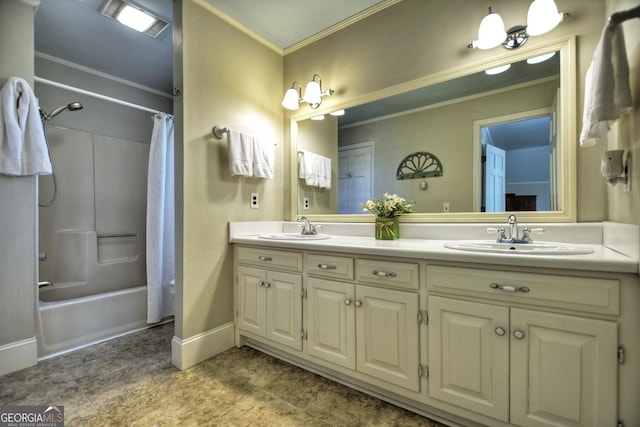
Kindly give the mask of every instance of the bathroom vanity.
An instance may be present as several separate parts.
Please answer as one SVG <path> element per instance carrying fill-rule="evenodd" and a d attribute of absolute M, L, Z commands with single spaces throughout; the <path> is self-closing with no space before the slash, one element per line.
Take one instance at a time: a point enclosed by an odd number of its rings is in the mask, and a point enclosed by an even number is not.
<path fill-rule="evenodd" d="M 469 252 L 446 248 L 442 239 L 413 238 L 379 242 L 357 230 L 367 224 L 347 226 L 352 235 L 332 234 L 328 240 L 269 240 L 250 233 L 246 225 L 231 225 L 231 240 L 234 244 L 236 345 L 249 345 L 292 363 L 421 414 L 452 425 L 603 426 L 640 425 L 640 410 L 636 404 L 640 396 L 640 311 L 640 280 L 637 257 L 621 254 L 600 243 L 589 244 L 594 253 L 577 255 L 530 255 Z"/>

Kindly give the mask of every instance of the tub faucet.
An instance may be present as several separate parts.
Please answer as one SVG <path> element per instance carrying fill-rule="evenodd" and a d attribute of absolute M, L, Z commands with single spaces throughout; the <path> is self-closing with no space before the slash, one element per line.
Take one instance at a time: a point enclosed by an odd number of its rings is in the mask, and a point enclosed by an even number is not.
<path fill-rule="evenodd" d="M 306 217 L 302 216 L 300 216 L 297 221 L 299 222 L 303 222 L 301 234 L 304 235 L 317 235 L 317 233 L 316 226 L 310 223 L 310 222 Z"/>

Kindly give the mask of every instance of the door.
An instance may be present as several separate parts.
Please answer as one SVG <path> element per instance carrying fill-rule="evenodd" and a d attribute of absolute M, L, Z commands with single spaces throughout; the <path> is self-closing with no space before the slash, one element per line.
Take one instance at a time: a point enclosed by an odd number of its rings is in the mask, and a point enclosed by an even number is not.
<path fill-rule="evenodd" d="M 359 203 L 363 203 L 372 198 L 373 183 L 372 179 L 373 171 L 373 142 L 358 144 L 339 148 L 338 163 L 338 187 L 339 213 L 362 214 L 363 210 Z"/>
<path fill-rule="evenodd" d="M 506 422 L 509 420 L 509 309 L 505 307 L 438 297 L 428 296 L 429 324 L 428 358 L 429 362 L 429 396 L 436 399 Z"/>
<path fill-rule="evenodd" d="M 356 299 L 355 303 L 357 339 L 357 371 L 416 392 L 420 391 L 418 374 L 419 354 L 419 327 L 417 319 L 419 305 L 417 293 L 400 291 L 356 285 Z"/>
<path fill-rule="evenodd" d="M 262 336 L 266 336 L 266 292 L 264 286 L 266 279 L 266 273 L 264 270 L 240 266 L 238 269 L 238 327 L 244 330 L 249 331 Z"/>
<path fill-rule="evenodd" d="M 307 282 L 307 350 L 308 354 L 326 361 L 354 370 L 356 369 L 355 313 L 353 308 L 355 298 L 354 285 L 332 281 L 309 278 Z"/>
<path fill-rule="evenodd" d="M 506 152 L 500 148 L 487 144 L 485 147 L 485 155 L 486 159 L 485 166 L 485 204 L 486 212 L 505 212 L 505 194 Z"/>
<path fill-rule="evenodd" d="M 613 322 L 512 308 L 511 362 L 512 378 L 512 402 L 511 423 L 522 426 L 598 426 L 616 425 L 617 416 L 617 323 Z M 516 331 L 520 331 L 522 335 L 515 336 Z"/>
<path fill-rule="evenodd" d="M 302 277 L 299 275 L 269 271 L 267 274 L 267 282 L 264 286 L 267 294 L 267 308 L 266 337 L 276 342 L 298 350 L 302 350 Z"/>

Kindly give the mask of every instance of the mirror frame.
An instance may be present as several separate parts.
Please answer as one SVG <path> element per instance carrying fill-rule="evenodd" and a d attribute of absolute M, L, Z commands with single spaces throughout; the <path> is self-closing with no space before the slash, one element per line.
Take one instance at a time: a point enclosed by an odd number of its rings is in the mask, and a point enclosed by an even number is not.
<path fill-rule="evenodd" d="M 325 114 L 340 109 L 345 109 L 422 87 L 461 77 L 505 64 L 519 61 L 553 51 L 560 51 L 560 94 L 558 123 L 562 123 L 559 136 L 562 143 L 559 149 L 560 165 L 560 175 L 558 179 L 558 192 L 561 209 L 557 211 L 517 211 L 519 221 L 530 223 L 549 222 L 576 222 L 577 191 L 576 112 L 576 56 L 575 35 L 572 34 L 537 45 L 526 45 L 515 51 L 509 51 L 490 59 L 454 68 L 366 94 L 351 100 L 322 109 L 308 110 L 290 117 L 290 178 L 291 194 L 289 219 L 293 220 L 302 214 L 297 212 L 298 202 L 298 168 L 296 150 L 298 122 L 320 114 Z M 488 213 L 484 212 L 452 212 L 450 213 L 415 213 L 401 216 L 399 221 L 412 223 L 429 222 L 449 223 L 464 222 L 505 222 L 509 212 Z M 304 214 L 309 220 L 317 222 L 372 222 L 374 217 L 367 214 Z"/>

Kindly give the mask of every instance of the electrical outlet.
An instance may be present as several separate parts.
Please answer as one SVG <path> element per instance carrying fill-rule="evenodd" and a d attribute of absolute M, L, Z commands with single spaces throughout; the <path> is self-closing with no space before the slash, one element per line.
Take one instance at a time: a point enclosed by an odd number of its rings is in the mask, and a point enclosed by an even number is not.
<path fill-rule="evenodd" d="M 303 209 L 306 210 L 310 209 L 310 202 L 308 197 L 304 197 L 303 202 Z"/>
<path fill-rule="evenodd" d="M 250 208 L 255 209 L 259 208 L 258 207 L 258 194 L 257 192 L 253 192 L 251 193 L 250 202 Z"/>
<path fill-rule="evenodd" d="M 444 202 L 443 205 L 443 213 L 449 213 L 450 211 L 450 207 L 449 202 Z"/>

